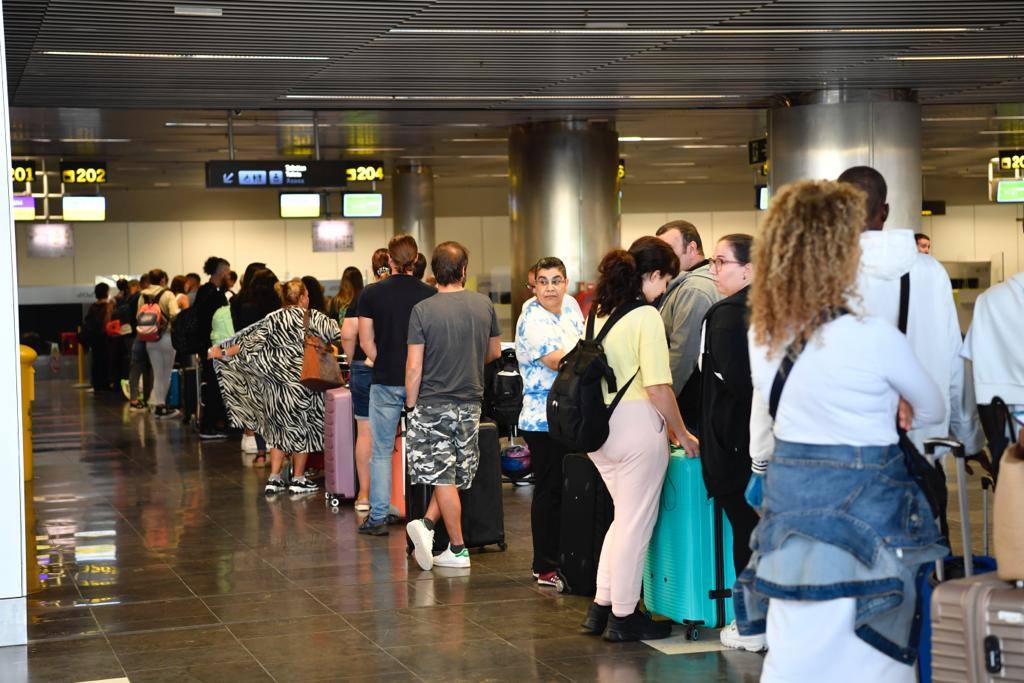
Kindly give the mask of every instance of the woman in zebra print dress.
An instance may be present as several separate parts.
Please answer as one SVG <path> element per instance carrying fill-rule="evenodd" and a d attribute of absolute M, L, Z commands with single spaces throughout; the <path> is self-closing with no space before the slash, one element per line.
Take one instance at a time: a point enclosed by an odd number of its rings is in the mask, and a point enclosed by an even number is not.
<path fill-rule="evenodd" d="M 265 490 L 269 495 L 286 489 L 281 473 L 285 452 L 292 454 L 293 471 L 298 475 L 287 488 L 293 492 L 316 491 L 317 485 L 303 477 L 308 452 L 323 450 L 324 426 L 324 393 L 309 390 L 300 384 L 303 355 L 304 317 L 309 304 L 308 293 L 301 280 L 295 279 L 279 286 L 283 307 L 210 349 L 210 356 L 219 360 L 215 365 L 225 401 L 234 420 L 240 421 L 239 427 L 252 429 L 263 436 L 270 448 L 271 472 Z M 328 343 L 339 343 L 341 332 L 336 321 L 315 310 L 310 310 L 309 333 Z"/>

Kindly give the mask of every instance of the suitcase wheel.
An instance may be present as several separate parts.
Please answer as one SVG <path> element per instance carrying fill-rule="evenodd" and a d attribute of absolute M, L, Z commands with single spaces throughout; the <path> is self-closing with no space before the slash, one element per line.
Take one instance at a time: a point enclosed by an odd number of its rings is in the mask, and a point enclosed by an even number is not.
<path fill-rule="evenodd" d="M 701 636 L 700 627 L 696 626 L 688 626 L 686 632 L 686 636 L 687 640 L 695 641 L 699 641 Z"/>
<path fill-rule="evenodd" d="M 330 507 L 333 512 L 338 512 L 340 508 L 340 500 L 337 496 L 333 495 L 329 495 L 328 503 Z"/>

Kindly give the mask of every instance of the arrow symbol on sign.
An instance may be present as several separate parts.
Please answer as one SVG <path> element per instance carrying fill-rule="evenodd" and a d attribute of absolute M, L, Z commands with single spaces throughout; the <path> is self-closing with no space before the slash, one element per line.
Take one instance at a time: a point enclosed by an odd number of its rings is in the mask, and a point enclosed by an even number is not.
<path fill-rule="evenodd" d="M 234 181 L 234 176 L 235 176 L 234 172 L 222 173 L 222 179 L 225 184 L 232 184 Z"/>

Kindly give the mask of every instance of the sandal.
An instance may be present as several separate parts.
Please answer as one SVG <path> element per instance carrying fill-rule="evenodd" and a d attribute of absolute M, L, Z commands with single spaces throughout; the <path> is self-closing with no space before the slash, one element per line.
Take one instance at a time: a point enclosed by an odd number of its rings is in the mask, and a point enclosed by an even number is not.
<path fill-rule="evenodd" d="M 369 500 L 357 500 L 354 505 L 354 509 L 359 512 L 368 512 L 371 508 Z"/>
<path fill-rule="evenodd" d="M 252 465 L 254 467 L 262 467 L 266 465 L 266 454 L 257 454 L 253 456 Z"/>

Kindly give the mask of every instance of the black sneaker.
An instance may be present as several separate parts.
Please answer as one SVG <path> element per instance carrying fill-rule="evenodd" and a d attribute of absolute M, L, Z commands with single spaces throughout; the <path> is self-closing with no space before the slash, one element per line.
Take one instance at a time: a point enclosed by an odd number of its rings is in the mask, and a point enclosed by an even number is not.
<path fill-rule="evenodd" d="M 636 608 L 633 613 L 627 617 L 621 618 L 611 614 L 608 619 L 608 624 L 603 636 L 606 641 L 613 642 L 627 642 L 668 638 L 671 634 L 671 624 L 667 622 L 659 622 L 652 619 L 650 615 Z"/>
<path fill-rule="evenodd" d="M 591 601 L 585 620 L 581 626 L 581 633 L 588 635 L 595 635 L 599 636 L 603 634 L 607 626 L 611 612 L 611 606 L 603 606 Z"/>
<path fill-rule="evenodd" d="M 268 495 L 273 495 L 284 491 L 288 488 L 282 479 L 269 479 L 268 480 L 265 486 L 264 493 Z"/>
<path fill-rule="evenodd" d="M 306 493 L 318 491 L 319 486 L 309 478 L 304 478 L 303 480 L 293 479 L 288 487 L 289 492 L 294 493 Z"/>
<path fill-rule="evenodd" d="M 378 536 L 388 535 L 389 531 L 386 521 L 376 522 L 372 521 L 369 517 L 358 527 L 358 533 L 367 535 Z"/>
<path fill-rule="evenodd" d="M 401 524 L 405 523 L 405 519 L 399 515 L 393 514 L 388 514 L 384 522 L 388 525 L 394 525 Z"/>
<path fill-rule="evenodd" d="M 222 432 L 214 431 L 204 432 L 206 431 L 200 431 L 199 435 L 198 435 L 201 440 L 209 441 L 216 440 L 223 440 L 227 439 L 228 435 Z"/>

